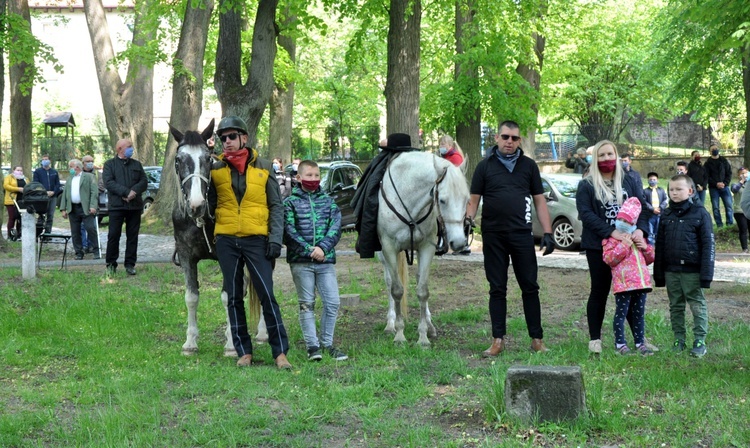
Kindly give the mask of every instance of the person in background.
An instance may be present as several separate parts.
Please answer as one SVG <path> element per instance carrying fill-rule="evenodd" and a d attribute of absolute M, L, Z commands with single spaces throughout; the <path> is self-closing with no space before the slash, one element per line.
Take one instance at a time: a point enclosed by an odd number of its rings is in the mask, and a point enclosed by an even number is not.
<path fill-rule="evenodd" d="M 643 184 L 642 179 L 640 173 L 633 168 L 631 156 L 627 153 L 623 153 L 620 157 L 621 164 L 625 174 L 633 179 L 642 190 Z"/>
<path fill-rule="evenodd" d="M 86 228 L 87 233 L 91 236 L 90 242 L 94 260 L 100 259 L 99 240 L 96 226 L 98 199 L 98 184 L 94 175 L 83 171 L 83 163 L 77 159 L 72 159 L 68 163 L 70 175 L 65 185 L 60 204 L 63 219 L 69 219 L 76 260 L 81 260 L 85 257 L 82 242 L 82 236 L 79 231 L 82 225 Z"/>
<path fill-rule="evenodd" d="M 16 166 L 11 174 L 5 177 L 3 181 L 4 197 L 4 204 L 8 213 L 7 232 L 7 238 L 13 241 L 20 240 L 22 227 L 21 216 L 17 203 L 22 200 L 24 186 L 28 183 L 28 179 L 23 175 L 23 166 Z"/>
<path fill-rule="evenodd" d="M 644 356 L 653 355 L 653 351 L 648 348 L 645 341 L 645 310 L 647 293 L 651 291 L 651 276 L 647 267 L 654 262 L 654 246 L 646 243 L 641 238 L 637 242 L 632 239 L 619 240 L 611 236 L 602 241 L 603 249 L 603 260 L 612 269 L 612 288 L 616 302 L 616 308 L 613 320 L 613 327 L 615 339 L 615 348 L 618 353 L 623 355 L 631 352 L 626 342 L 624 324 L 627 316 L 631 316 L 630 323 L 636 349 Z M 630 197 L 622 204 L 615 221 L 615 228 L 622 233 L 631 234 L 636 230 L 636 223 L 641 212 L 641 200 L 636 197 Z"/>
<path fill-rule="evenodd" d="M 292 180 L 290 175 L 284 171 L 283 162 L 281 158 L 273 158 L 272 163 L 273 169 L 275 173 L 275 177 L 279 185 L 282 200 L 290 196 L 292 191 Z"/>
<path fill-rule="evenodd" d="M 294 158 L 292 162 L 292 166 L 289 175 L 291 179 L 292 187 L 297 186 L 299 183 L 297 176 L 298 172 L 298 167 L 301 160 L 300 158 Z"/>
<path fill-rule="evenodd" d="M 748 170 L 744 167 L 740 167 L 738 170 L 738 182 L 731 185 L 731 190 L 733 194 L 733 207 L 734 217 L 737 224 L 741 246 L 743 253 L 749 253 L 748 246 L 748 220 L 742 210 L 741 203 L 741 199 L 744 192 L 748 174 Z"/>
<path fill-rule="evenodd" d="M 689 355 L 700 358 L 705 355 L 707 351 L 705 340 L 708 328 L 708 317 L 706 300 L 702 290 L 709 288 L 714 275 L 715 255 L 715 245 L 711 217 L 704 207 L 695 205 L 690 198 L 693 193 L 691 185 L 693 181 L 687 175 L 676 175 L 670 179 L 668 189 L 670 198 L 668 207 L 661 218 L 655 251 L 653 274 L 655 286 L 667 288 L 671 324 L 675 339 L 672 350 L 678 354 L 686 349 L 685 307 L 689 305 L 693 318 L 693 329 L 694 343 Z"/>
<path fill-rule="evenodd" d="M 449 135 L 443 135 L 439 140 L 439 156 L 451 162 L 455 167 L 461 167 L 464 163 L 465 156 L 457 142 Z"/>
<path fill-rule="evenodd" d="M 56 197 L 63 191 L 58 172 L 52 166 L 49 155 L 42 155 L 41 166 L 34 171 L 32 181 L 41 183 L 46 188 L 49 199 L 47 210 L 39 215 L 38 227 L 44 227 L 44 233 L 51 233 L 53 224 L 55 209 L 57 204 Z"/>
<path fill-rule="evenodd" d="M 499 132 L 495 137 L 496 144 L 477 166 L 472 177 L 469 202 L 465 217 L 473 221 L 478 210 L 480 199 L 484 198 L 483 202 L 481 227 L 484 240 L 485 274 L 490 286 L 489 297 L 489 312 L 491 320 L 492 342 L 490 347 L 482 353 L 482 357 L 496 357 L 505 350 L 505 338 L 507 331 L 507 290 L 509 262 L 513 263 L 515 276 L 520 288 L 528 334 L 531 339 L 531 351 L 536 352 L 546 352 L 543 336 L 539 287 L 537 280 L 538 268 L 534 239 L 532 234 L 531 207 L 533 202 L 537 212 L 537 217 L 544 232 L 541 247 L 544 256 L 554 252 L 551 223 L 538 166 L 532 159 L 526 156 L 520 146 L 520 130 L 518 124 L 512 121 L 504 121 L 499 128 Z"/>
<path fill-rule="evenodd" d="M 239 357 L 237 367 L 248 367 L 252 365 L 253 346 L 248 332 L 247 319 L 243 302 L 245 291 L 244 270 L 247 265 L 253 287 L 258 295 L 269 336 L 269 343 L 277 369 L 292 369 L 286 355 L 289 349 L 289 341 L 273 288 L 273 269 L 276 259 L 280 256 L 284 230 L 284 211 L 278 183 L 273 173 L 273 167 L 270 161 L 260 158 L 257 151 L 246 146 L 248 138 L 246 122 L 237 116 L 228 116 L 221 119 L 216 132 L 224 150 L 211 169 L 212 186 L 209 190 L 209 208 L 215 212 L 216 223 L 214 233 L 217 256 L 223 277 L 223 290 L 227 295 L 227 309 L 233 345 Z"/>
<path fill-rule="evenodd" d="M 704 165 L 701 164 L 701 156 L 699 151 L 693 151 L 691 154 L 691 158 L 690 162 L 687 166 L 686 174 L 691 178 L 695 186 L 695 190 L 694 194 L 697 195 L 700 200 L 700 205 L 705 205 L 705 196 L 708 185 L 708 179 Z"/>
<path fill-rule="evenodd" d="M 125 138 L 118 141 L 115 148 L 115 156 L 104 163 L 102 178 L 108 193 L 109 228 L 105 258 L 108 276 L 115 276 L 120 251 L 119 246 L 123 223 L 126 229 L 126 242 L 124 263 L 127 275 L 136 275 L 137 250 L 143 204 L 142 195 L 147 189 L 148 181 L 142 165 L 138 160 L 132 158 L 135 152 L 130 139 Z"/>
<path fill-rule="evenodd" d="M 731 192 L 729 187 L 731 181 L 732 169 L 731 165 L 727 159 L 720 155 L 720 151 L 716 145 L 710 146 L 711 157 L 705 162 L 704 166 L 706 173 L 714 220 L 718 227 L 723 227 L 720 205 L 720 198 L 724 205 L 726 218 L 726 226 L 733 226 L 733 204 Z"/>
<path fill-rule="evenodd" d="M 305 160 L 298 165 L 298 175 L 299 185 L 294 188 L 291 196 L 284 201 L 285 215 L 285 232 L 284 237 L 287 247 L 287 260 L 297 292 L 299 307 L 299 321 L 307 348 L 308 361 L 321 361 L 323 351 L 339 362 L 349 358 L 346 354 L 334 346 L 334 331 L 340 304 L 340 299 L 335 267 L 336 260 L 335 247 L 341 236 L 341 212 L 332 198 L 320 189 L 320 169 L 315 161 Z M 317 336 L 315 312 L 315 296 L 316 288 L 320 295 L 323 308 L 321 316 L 321 335 Z"/>
<path fill-rule="evenodd" d="M 645 207 L 643 211 L 648 217 L 649 228 L 648 241 L 652 246 L 655 244 L 656 234 L 658 230 L 659 218 L 661 214 L 668 204 L 667 194 L 662 188 L 658 186 L 658 174 L 655 172 L 649 172 L 647 176 L 649 186 L 643 190 L 643 194 Z"/>
<path fill-rule="evenodd" d="M 676 164 L 676 174 L 687 174 L 688 168 L 688 164 L 684 161 L 678 161 Z"/>
<path fill-rule="evenodd" d="M 94 159 L 92 155 L 86 155 L 80 160 L 83 164 L 83 172 L 88 173 L 93 175 L 96 181 L 98 193 L 99 194 L 105 191 L 104 187 L 98 172 L 95 170 Z M 85 226 L 85 222 L 81 222 L 81 226 L 82 244 L 84 253 L 93 253 L 93 246 L 89 246 L 88 235 Z M 97 198 L 97 207 L 98 205 L 98 196 Z M 99 245 L 95 246 L 99 248 Z"/>
<path fill-rule="evenodd" d="M 590 352 L 600 354 L 602 350 L 601 332 L 605 314 L 607 301 L 612 284 L 612 270 L 603 260 L 603 248 L 601 242 L 611 237 L 624 242 L 632 241 L 638 245 L 646 241 L 644 237 L 648 232 L 648 220 L 645 214 L 640 214 L 637 221 L 637 229 L 632 233 L 622 232 L 615 227 L 615 221 L 624 201 L 634 196 L 639 199 L 643 209 L 643 186 L 632 177 L 625 174 L 622 164 L 618 162 L 615 144 L 607 140 L 603 140 L 595 145 L 593 153 L 594 156 L 589 175 L 579 182 L 576 197 L 576 205 L 582 225 L 581 248 L 585 250 L 590 276 L 590 291 L 587 303 L 587 316 L 590 339 L 588 346 Z M 629 314 L 626 318 L 633 328 L 633 317 Z M 655 352 L 654 347 L 646 342 L 649 349 Z"/>
<path fill-rule="evenodd" d="M 568 153 L 568 156 L 565 163 L 565 166 L 570 169 L 573 169 L 573 172 L 577 174 L 581 174 L 585 173 L 588 168 L 589 164 L 586 160 L 586 152 L 583 148 L 579 148 L 575 153 L 575 156 L 572 151 Z"/>

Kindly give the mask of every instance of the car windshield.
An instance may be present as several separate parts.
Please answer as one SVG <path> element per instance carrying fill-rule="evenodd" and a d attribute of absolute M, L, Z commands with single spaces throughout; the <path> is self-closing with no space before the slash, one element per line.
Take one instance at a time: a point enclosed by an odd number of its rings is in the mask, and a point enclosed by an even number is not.
<path fill-rule="evenodd" d="M 329 167 L 319 165 L 320 172 L 321 188 L 323 191 L 327 191 L 328 187 L 329 177 L 330 171 L 331 171 Z"/>
<path fill-rule="evenodd" d="M 555 178 L 551 179 L 558 191 L 564 196 L 570 198 L 575 198 L 580 178 L 577 177 L 573 178 Z"/>

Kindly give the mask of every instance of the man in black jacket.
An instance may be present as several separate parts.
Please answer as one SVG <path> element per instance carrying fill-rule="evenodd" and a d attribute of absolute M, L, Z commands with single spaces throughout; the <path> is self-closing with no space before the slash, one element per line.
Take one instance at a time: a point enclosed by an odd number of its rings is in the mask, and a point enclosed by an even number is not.
<path fill-rule="evenodd" d="M 142 165 L 139 161 L 132 158 L 134 151 L 131 140 L 127 139 L 121 139 L 116 143 L 116 156 L 105 162 L 102 176 L 103 182 L 108 193 L 109 227 L 106 255 L 107 272 L 110 276 L 115 274 L 119 255 L 119 243 L 124 222 L 126 229 L 126 245 L 124 262 L 127 275 L 136 275 L 135 265 L 137 260 L 138 237 L 143 209 L 142 193 L 146 191 L 148 184 L 147 177 Z"/>
<path fill-rule="evenodd" d="M 693 151 L 691 154 L 691 159 L 687 167 L 686 173 L 693 181 L 695 185 L 695 195 L 697 195 L 700 200 L 700 204 L 705 204 L 705 197 L 708 181 L 705 168 L 700 162 L 701 158 L 699 151 Z"/>
<path fill-rule="evenodd" d="M 732 169 L 731 165 L 727 159 L 719 155 L 719 148 L 715 145 L 710 146 L 711 156 L 705 163 L 704 166 L 706 172 L 714 219 L 717 226 L 722 227 L 722 219 L 719 201 L 719 197 L 724 205 L 726 216 L 726 220 L 727 226 L 733 226 L 733 200 L 731 192 L 729 188 L 732 174 Z"/>
<path fill-rule="evenodd" d="M 42 156 L 41 166 L 34 171 L 32 181 L 39 182 L 46 188 L 49 199 L 47 210 L 43 213 L 39 213 L 39 226 L 43 221 L 44 233 L 51 233 L 52 229 L 54 214 L 57 203 L 57 196 L 63 191 L 58 172 L 52 167 L 50 158 L 46 154 Z"/>

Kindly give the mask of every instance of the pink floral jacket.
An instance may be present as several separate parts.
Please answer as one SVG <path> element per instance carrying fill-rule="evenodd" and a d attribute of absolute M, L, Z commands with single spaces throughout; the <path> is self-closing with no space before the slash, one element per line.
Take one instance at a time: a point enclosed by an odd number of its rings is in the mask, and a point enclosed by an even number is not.
<path fill-rule="evenodd" d="M 639 290 L 651 291 L 651 276 L 647 266 L 654 262 L 655 254 L 653 245 L 648 245 L 647 249 L 642 251 L 637 248 L 634 243 L 623 242 L 611 237 L 602 241 L 603 249 L 603 261 L 612 268 L 612 284 L 613 292 L 616 293 Z"/>

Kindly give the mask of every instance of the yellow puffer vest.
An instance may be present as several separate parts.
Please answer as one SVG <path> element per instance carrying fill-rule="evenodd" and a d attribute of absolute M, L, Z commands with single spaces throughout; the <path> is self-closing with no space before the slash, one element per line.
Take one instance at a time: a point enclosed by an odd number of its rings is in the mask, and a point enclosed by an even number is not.
<path fill-rule="evenodd" d="M 217 207 L 215 213 L 216 222 L 214 235 L 228 235 L 240 237 L 259 235 L 268 236 L 269 232 L 268 226 L 269 212 L 266 194 L 266 185 L 269 174 L 267 170 L 257 168 L 252 165 L 257 158 L 257 152 L 251 149 L 250 160 L 245 173 L 246 191 L 239 205 L 232 187 L 231 167 L 226 161 L 224 167 L 212 170 L 212 181 L 217 192 Z M 223 161 L 223 155 L 218 157 Z"/>

